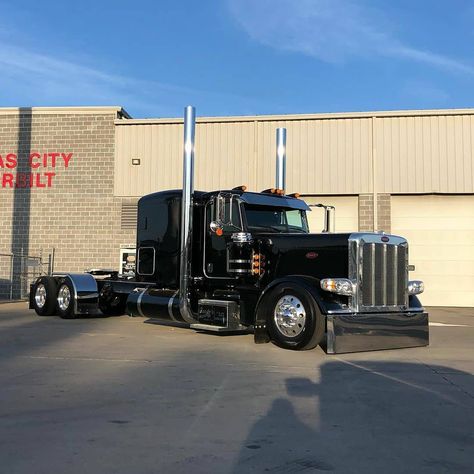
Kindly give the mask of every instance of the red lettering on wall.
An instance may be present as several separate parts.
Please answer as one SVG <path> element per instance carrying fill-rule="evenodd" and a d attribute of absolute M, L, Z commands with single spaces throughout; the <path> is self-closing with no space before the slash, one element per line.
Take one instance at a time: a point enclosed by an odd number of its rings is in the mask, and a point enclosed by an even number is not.
<path fill-rule="evenodd" d="M 27 181 L 27 177 L 30 175 L 26 173 L 18 172 L 16 176 L 16 180 L 15 187 L 18 188 L 24 188 L 28 187 Z"/>
<path fill-rule="evenodd" d="M 48 188 L 51 187 L 52 183 L 52 178 L 57 174 L 52 172 L 46 172 L 48 173 L 44 173 L 47 178 L 47 186 Z"/>
<path fill-rule="evenodd" d="M 2 179 L 2 186 L 3 188 L 7 187 L 7 185 L 8 183 L 11 189 L 13 186 L 13 178 L 14 178 L 13 174 L 9 173 L 4 173 Z"/>
<path fill-rule="evenodd" d="M 68 168 L 69 162 L 71 160 L 73 153 L 67 153 L 69 154 L 61 153 L 62 157 L 64 161 L 64 164 L 65 168 Z"/>
<path fill-rule="evenodd" d="M 41 164 L 33 160 L 35 160 L 41 158 L 41 156 L 40 154 L 35 152 L 36 153 L 31 153 L 29 157 L 29 166 L 33 169 L 38 168 L 40 165 Z"/>
<path fill-rule="evenodd" d="M 56 153 L 56 152 L 54 153 L 48 153 L 48 155 L 51 159 L 51 165 L 53 168 L 56 167 L 56 160 L 60 155 L 60 153 Z M 46 168 L 46 165 L 45 166 Z"/>
<path fill-rule="evenodd" d="M 39 173 L 37 174 L 36 175 L 36 187 L 38 188 L 42 188 L 46 187 L 45 183 L 41 182 L 41 174 Z"/>
<path fill-rule="evenodd" d="M 17 155 L 13 153 L 10 153 L 6 155 L 6 167 L 10 169 L 14 169 L 17 165 Z"/>
<path fill-rule="evenodd" d="M 48 171 L 47 168 L 51 168 L 68 169 L 74 153 L 52 152 L 41 153 L 37 152 L 32 152 L 28 155 L 9 153 L 0 155 L 0 184 L 0 188 L 52 188 L 55 175 L 58 173 Z M 3 172 L 5 168 L 12 170 L 19 167 L 20 164 L 27 164 L 30 172 L 19 171 L 15 173 Z M 43 172 L 39 172 L 39 168 L 46 168 Z M 37 169 L 37 173 L 32 171 Z"/>

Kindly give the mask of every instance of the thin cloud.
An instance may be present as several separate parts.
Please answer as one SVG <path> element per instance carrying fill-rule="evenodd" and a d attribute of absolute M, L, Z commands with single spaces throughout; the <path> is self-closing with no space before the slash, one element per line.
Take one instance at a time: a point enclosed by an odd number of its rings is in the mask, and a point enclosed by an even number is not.
<path fill-rule="evenodd" d="M 125 104 L 147 112 L 153 108 L 156 113 L 169 108 L 161 103 L 160 94 L 165 96 L 171 93 L 189 95 L 192 91 L 182 88 L 157 82 L 148 82 L 137 79 L 109 73 L 73 62 L 34 52 L 8 44 L 0 44 L 0 67 L 3 71 L 2 82 L 4 91 L 8 90 L 11 101 L 16 96 L 35 104 L 62 105 L 93 103 L 108 104 Z M 139 91 L 135 95 L 129 91 Z M 140 93 L 146 97 L 140 97 Z"/>
<path fill-rule="evenodd" d="M 0 68 L 2 72 L 0 94 L 0 100 L 11 105 L 87 105 L 95 104 L 108 105 L 123 105 L 133 116 L 135 109 L 142 116 L 172 116 L 180 113 L 184 105 L 191 103 L 198 105 L 211 101 L 224 104 L 237 101 L 253 110 L 257 102 L 232 94 L 206 91 L 111 73 L 58 57 L 43 54 L 0 41 Z M 20 97 L 23 104 L 17 104 Z"/>
<path fill-rule="evenodd" d="M 398 39 L 392 30 L 393 26 L 381 11 L 365 6 L 360 2 L 349 0 L 228 0 L 229 10 L 242 29 L 255 41 L 279 50 L 303 53 L 323 61 L 333 63 L 343 63 L 353 59 L 368 58 L 376 56 L 397 58 L 426 64 L 454 72 L 474 75 L 474 67 L 461 61 L 437 53 L 416 48 Z"/>
<path fill-rule="evenodd" d="M 429 64 L 444 69 L 459 73 L 474 74 L 474 67 L 454 59 L 442 55 L 405 46 L 400 45 L 392 50 L 392 54 L 397 56 L 415 61 Z"/>

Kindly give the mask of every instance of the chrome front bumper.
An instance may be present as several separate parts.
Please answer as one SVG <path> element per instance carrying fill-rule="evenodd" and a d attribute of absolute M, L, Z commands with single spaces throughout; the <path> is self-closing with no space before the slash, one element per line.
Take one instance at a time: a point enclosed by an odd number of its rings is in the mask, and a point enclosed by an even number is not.
<path fill-rule="evenodd" d="M 377 350 L 427 346 L 429 341 L 428 312 L 404 312 L 402 313 L 366 313 L 338 315 L 327 315 L 327 339 L 326 350 L 328 354 L 333 354 Z"/>

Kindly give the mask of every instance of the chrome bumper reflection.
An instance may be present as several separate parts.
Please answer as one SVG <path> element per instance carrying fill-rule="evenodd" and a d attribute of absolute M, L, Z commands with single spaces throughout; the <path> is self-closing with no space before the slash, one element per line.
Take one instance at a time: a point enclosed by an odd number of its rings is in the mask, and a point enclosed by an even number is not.
<path fill-rule="evenodd" d="M 348 315 L 327 315 L 327 337 L 326 352 L 331 354 L 377 350 L 425 346 L 429 344 L 428 312 L 407 312 L 405 313 L 364 313 Z"/>

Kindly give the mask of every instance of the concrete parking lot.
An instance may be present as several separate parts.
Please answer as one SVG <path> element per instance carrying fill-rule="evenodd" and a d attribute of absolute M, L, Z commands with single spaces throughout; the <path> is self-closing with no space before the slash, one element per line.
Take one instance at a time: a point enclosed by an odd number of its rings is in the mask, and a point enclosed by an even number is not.
<path fill-rule="evenodd" d="M 431 309 L 431 347 L 333 356 L 326 355 L 321 349 L 301 353 L 282 350 L 269 344 L 255 346 L 251 335 L 224 337 L 196 333 L 191 330 L 148 324 L 142 319 L 125 317 L 65 320 L 55 317 L 38 317 L 22 303 L 0 304 L 0 472 L 13 473 L 280 473 L 329 471 L 344 473 L 416 473 L 471 472 L 474 461 L 474 309 Z"/>

